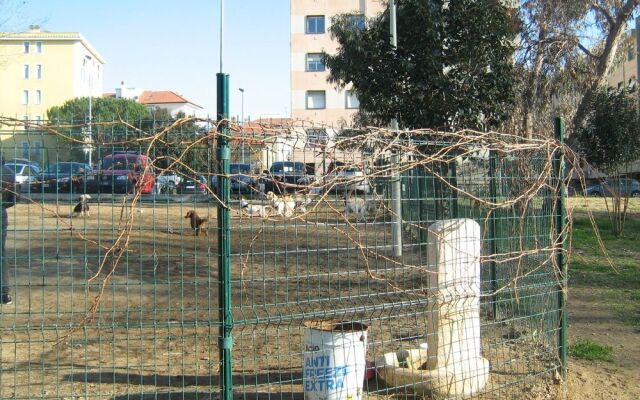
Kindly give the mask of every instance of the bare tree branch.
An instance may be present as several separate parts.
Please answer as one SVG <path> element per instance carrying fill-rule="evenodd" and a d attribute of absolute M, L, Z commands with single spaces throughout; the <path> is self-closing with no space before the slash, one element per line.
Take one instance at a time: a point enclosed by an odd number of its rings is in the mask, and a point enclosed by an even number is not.
<path fill-rule="evenodd" d="M 603 15 L 607 21 L 608 24 L 610 29 L 614 26 L 615 26 L 615 20 L 608 10 L 594 1 L 594 2 L 591 3 L 591 9 Z"/>
<path fill-rule="evenodd" d="M 584 53 L 588 56 L 594 59 L 597 59 L 597 56 L 595 55 L 589 50 L 580 43 L 578 41 L 577 46 L 583 53 Z"/>

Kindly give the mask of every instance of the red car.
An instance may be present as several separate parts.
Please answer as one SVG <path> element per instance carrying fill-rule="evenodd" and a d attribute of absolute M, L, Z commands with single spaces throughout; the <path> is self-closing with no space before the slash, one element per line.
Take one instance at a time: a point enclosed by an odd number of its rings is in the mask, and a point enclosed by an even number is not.
<path fill-rule="evenodd" d="M 150 165 L 148 157 L 133 151 L 116 151 L 111 155 L 105 156 L 100 163 L 98 169 L 94 171 L 99 192 L 110 193 L 132 193 L 138 189 L 144 194 L 151 194 L 156 192 L 155 176 Z"/>

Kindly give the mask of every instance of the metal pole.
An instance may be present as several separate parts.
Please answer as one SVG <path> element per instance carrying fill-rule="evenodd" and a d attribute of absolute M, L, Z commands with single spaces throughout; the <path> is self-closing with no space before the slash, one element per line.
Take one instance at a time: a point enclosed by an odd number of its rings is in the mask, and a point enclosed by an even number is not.
<path fill-rule="evenodd" d="M 90 55 L 85 55 L 85 59 L 83 65 L 85 80 L 88 75 L 88 85 L 89 89 L 88 102 L 88 143 L 88 164 L 92 165 L 92 110 L 92 99 L 93 77 L 87 73 L 88 67 L 87 61 L 91 61 L 93 59 Z"/>
<path fill-rule="evenodd" d="M 229 176 L 230 170 L 230 152 L 228 140 L 228 128 L 226 124 L 220 124 L 217 141 L 218 183 L 218 193 L 222 203 L 217 206 L 218 222 L 218 245 L 219 255 L 218 259 L 219 277 L 219 314 L 220 326 L 219 330 L 220 342 L 219 348 L 220 354 L 220 387 L 223 400 L 231 400 L 233 395 L 231 352 L 233 345 L 232 331 L 233 323 L 231 309 L 231 279 L 230 256 L 231 251 L 230 216 L 229 208 L 230 194 Z M 229 74 L 217 73 L 217 104 L 218 121 L 228 118 L 228 96 Z"/>
<path fill-rule="evenodd" d="M 224 0 L 220 0 L 220 44 L 219 49 L 220 67 L 219 72 L 222 73 L 223 71 L 223 35 L 224 13 Z M 219 106 L 218 105 L 218 110 L 220 110 Z"/>
<path fill-rule="evenodd" d="M 88 164 L 92 166 L 92 93 L 89 94 L 88 111 L 89 115 L 88 119 L 88 128 L 89 139 L 88 160 Z"/>
<path fill-rule="evenodd" d="M 495 258 L 497 253 L 497 230 L 496 224 L 497 220 L 496 215 L 497 209 L 490 209 L 489 228 L 489 250 L 491 254 L 490 265 L 491 300 L 492 310 L 492 317 L 495 321 L 497 317 L 497 295 L 495 294 L 497 290 L 497 279 L 496 262 Z M 490 201 L 495 204 L 497 201 L 497 155 L 495 150 L 490 150 L 489 155 L 489 179 Z"/>
<path fill-rule="evenodd" d="M 233 318 L 231 308 L 231 275 L 230 258 L 231 250 L 230 213 L 229 209 L 230 195 L 230 184 L 229 180 L 230 166 L 230 152 L 228 136 L 229 131 L 227 123 L 220 122 L 229 118 L 229 75 L 222 72 L 223 64 L 223 0 L 221 0 L 220 47 L 220 72 L 216 74 L 217 82 L 217 119 L 219 123 L 219 133 L 217 139 L 218 194 L 222 203 L 217 206 L 218 235 L 219 319 L 220 323 L 219 330 L 220 393 L 222 400 L 233 400 L 232 361 L 233 336 L 232 338 Z"/>
<path fill-rule="evenodd" d="M 241 93 L 241 124 L 244 125 L 244 90 L 243 88 L 239 88 L 239 90 Z"/>
<path fill-rule="evenodd" d="M 395 170 L 392 176 L 392 200 L 393 226 L 392 230 L 393 244 L 393 253 L 395 257 L 401 257 L 403 253 L 402 246 L 402 215 L 401 192 L 401 177 L 399 171 Z M 389 0 L 390 22 L 390 42 L 393 47 L 397 47 L 396 14 L 396 7 L 395 0 Z M 398 129 L 398 123 L 396 117 L 391 120 L 391 129 L 397 133 Z M 394 152 L 391 163 L 397 166 L 400 161 L 398 152 Z"/>
<path fill-rule="evenodd" d="M 566 224 L 565 197 L 566 190 L 564 180 L 564 152 L 561 147 L 558 151 L 554 160 L 554 170 L 558 181 L 556 186 L 554 215 L 555 219 L 556 243 L 560 246 L 556 250 L 556 263 L 560 273 L 560 278 L 558 290 L 559 321 L 558 340 L 558 346 L 559 356 L 561 363 L 561 374 L 565 379 L 567 375 L 567 307 L 565 293 L 567 289 L 567 281 L 568 281 L 566 261 L 564 255 L 566 248 L 566 234 L 565 230 Z M 562 117 L 556 117 L 555 122 L 555 135 L 560 144 L 564 145 L 564 136 L 565 126 Z"/>

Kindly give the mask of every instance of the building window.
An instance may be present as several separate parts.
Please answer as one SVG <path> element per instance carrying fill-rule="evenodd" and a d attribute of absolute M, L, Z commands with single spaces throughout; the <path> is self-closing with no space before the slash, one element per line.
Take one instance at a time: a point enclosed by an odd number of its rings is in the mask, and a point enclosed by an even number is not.
<path fill-rule="evenodd" d="M 39 64 L 37 65 L 36 66 L 36 78 L 38 79 L 42 79 L 42 66 L 43 65 Z"/>
<path fill-rule="evenodd" d="M 352 90 L 347 90 L 345 91 L 346 95 L 346 108 L 349 109 L 355 109 L 359 108 L 360 104 L 358 99 L 354 91 Z"/>
<path fill-rule="evenodd" d="M 306 34 L 321 34 L 325 33 L 325 19 L 324 15 L 320 16 L 306 16 Z"/>
<path fill-rule="evenodd" d="M 29 120 L 29 116 L 28 115 L 24 115 L 23 117 L 23 121 L 26 122 L 30 121 Z"/>
<path fill-rule="evenodd" d="M 29 53 L 30 47 L 30 43 L 28 42 L 23 42 L 24 53 L 27 54 Z"/>
<path fill-rule="evenodd" d="M 328 142 L 328 137 L 326 129 L 318 128 L 309 128 L 305 130 L 307 140 L 307 144 L 311 146 L 317 146 L 326 145 Z"/>
<path fill-rule="evenodd" d="M 22 104 L 24 105 L 28 105 L 29 103 L 29 91 L 27 90 L 23 90 L 22 95 Z"/>
<path fill-rule="evenodd" d="M 39 125 L 42 122 L 42 118 L 39 114 L 38 116 L 35 116 L 35 120 Z"/>
<path fill-rule="evenodd" d="M 323 60 L 322 53 L 308 53 L 306 56 L 306 71 L 310 71 L 314 72 L 323 71 L 325 70 L 325 66 Z"/>
<path fill-rule="evenodd" d="M 43 49 L 43 42 L 39 41 L 37 42 L 36 43 L 36 52 L 38 53 L 42 53 Z"/>
<path fill-rule="evenodd" d="M 36 90 L 35 104 L 38 105 L 42 104 L 42 91 L 40 90 Z"/>
<path fill-rule="evenodd" d="M 306 96 L 306 109 L 326 109 L 326 95 L 325 91 L 307 91 Z"/>
<path fill-rule="evenodd" d="M 365 16 L 363 15 L 353 15 L 348 17 L 349 24 L 350 24 L 352 29 L 357 30 L 364 30 L 365 28 Z"/>
<path fill-rule="evenodd" d="M 23 78 L 25 79 L 29 79 L 29 65 L 27 64 L 25 64 L 23 68 Z"/>
<path fill-rule="evenodd" d="M 42 152 L 42 142 L 38 141 L 35 141 L 34 143 L 35 149 L 34 153 L 34 157 L 36 160 L 40 159 Z"/>
<path fill-rule="evenodd" d="M 29 153 L 29 143 L 27 142 L 22 142 L 22 157 L 28 159 L 30 154 Z M 25 122 L 29 118 L 25 116 Z"/>

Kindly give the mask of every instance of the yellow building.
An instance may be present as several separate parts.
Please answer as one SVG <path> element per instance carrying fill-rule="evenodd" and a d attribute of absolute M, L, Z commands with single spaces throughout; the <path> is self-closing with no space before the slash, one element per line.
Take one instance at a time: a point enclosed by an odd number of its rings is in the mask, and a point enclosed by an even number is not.
<path fill-rule="evenodd" d="M 79 32 L 48 32 L 40 30 L 38 26 L 32 26 L 28 32 L 14 33 L 0 33 L 0 116 L 38 123 L 46 118 L 46 112 L 50 107 L 62 104 L 66 101 L 77 97 L 98 96 L 102 95 L 104 59 Z M 19 156 L 36 160 L 46 158 L 40 149 L 51 147 L 51 143 L 45 143 L 38 137 L 27 137 L 4 126 L 0 128 L 2 151 L 7 157 Z"/>
<path fill-rule="evenodd" d="M 339 14 L 348 13 L 359 14 L 368 18 L 376 15 L 383 11 L 386 6 L 382 0 L 290 0 L 291 30 L 291 102 L 292 118 L 312 121 L 337 127 L 351 124 L 351 120 L 359 106 L 358 100 L 351 92 L 348 87 L 343 90 L 338 90 L 326 81 L 328 73 L 319 56 L 324 51 L 330 54 L 337 50 L 337 43 L 332 41 L 328 31 L 333 17 Z"/>

